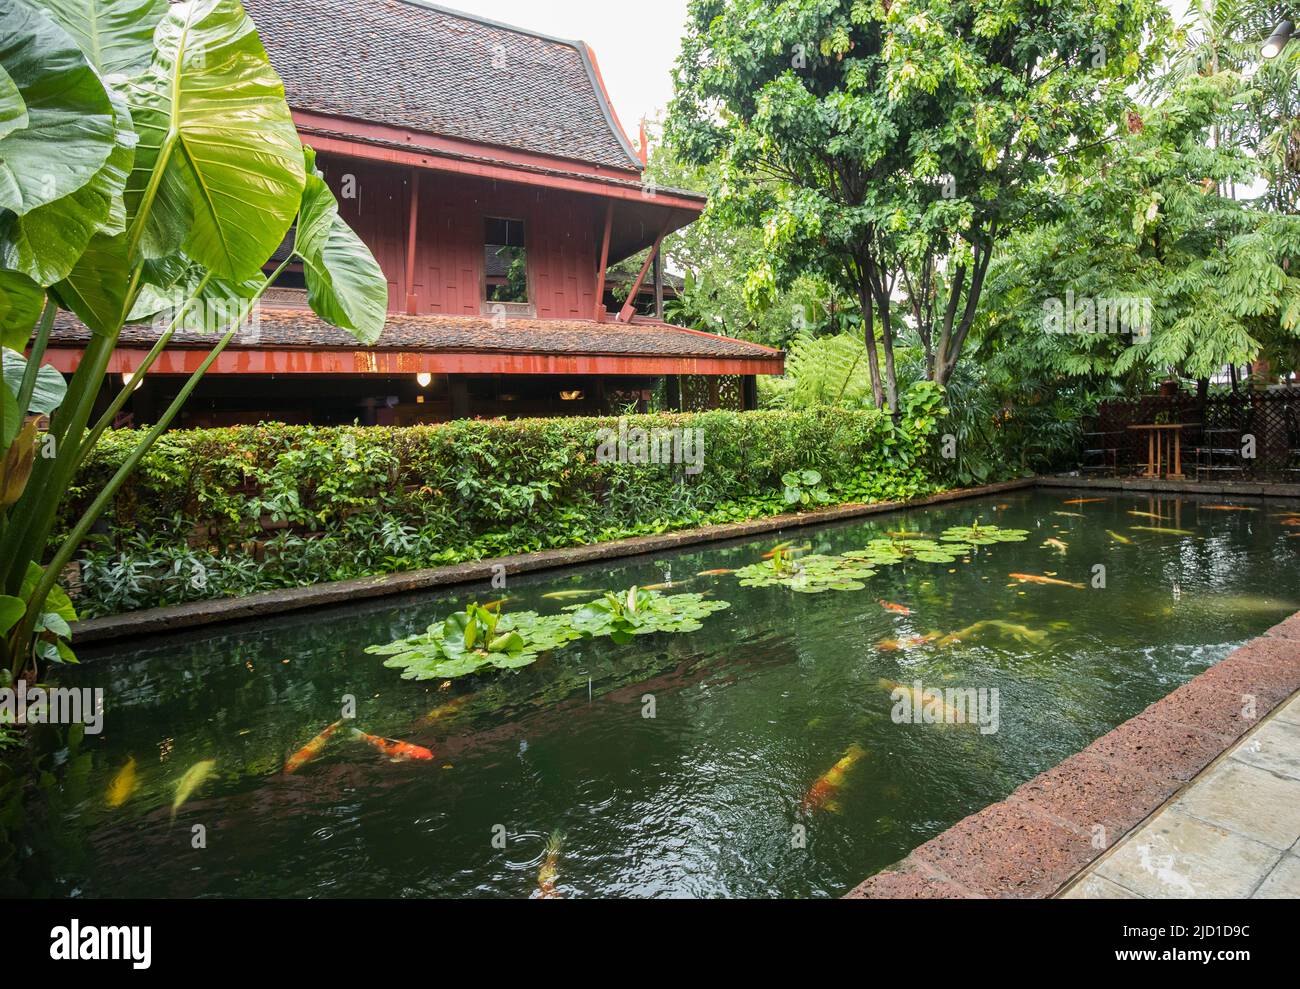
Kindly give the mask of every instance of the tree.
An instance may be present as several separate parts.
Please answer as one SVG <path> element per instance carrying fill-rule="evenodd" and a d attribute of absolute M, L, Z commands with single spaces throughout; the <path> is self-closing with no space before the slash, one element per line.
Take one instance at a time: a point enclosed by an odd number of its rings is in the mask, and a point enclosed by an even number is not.
<path fill-rule="evenodd" d="M 723 181 L 710 209 L 763 230 L 762 252 L 747 274 L 750 294 L 772 296 L 802 274 L 814 273 L 856 296 L 864 316 L 864 338 L 876 405 L 896 408 L 895 340 L 903 328 L 893 298 L 901 290 L 925 356 L 927 378 L 942 384 L 952 375 L 973 322 L 990 260 L 999 241 L 1052 209 L 1045 179 L 1064 157 L 1085 158 L 1116 131 L 1127 87 L 1140 78 L 1164 39 L 1165 14 L 1153 0 L 872 0 L 693 0 L 668 122 L 669 139 L 683 159 L 719 163 Z"/>
<path fill-rule="evenodd" d="M 1241 129 L 1250 113 L 1251 91 L 1236 73 L 1222 72 L 1212 76 L 1188 75 L 1161 103 L 1132 113 L 1131 133 L 1112 146 L 1104 166 L 1063 186 L 1060 195 L 1070 206 L 1065 216 L 1018 237 L 996 262 L 980 331 L 995 360 L 1025 368 L 1050 367 L 1074 377 L 1110 375 L 1140 386 L 1172 370 L 1204 380 L 1226 366 L 1255 361 L 1262 353 L 1290 368 L 1300 334 L 1300 283 L 1294 263 L 1300 244 L 1300 217 L 1267 211 L 1256 203 L 1233 198 L 1229 190 L 1253 185 L 1259 163 L 1241 147 L 1214 144 L 1210 131 Z M 1137 320 L 1134 326 L 1106 319 L 1120 301 Z"/>
<path fill-rule="evenodd" d="M 71 660 L 68 622 L 76 616 L 57 579 L 87 533 L 285 265 L 267 278 L 261 269 L 295 225 L 293 258 L 304 266 L 309 305 L 324 319 L 371 343 L 384 327 L 387 283 L 369 251 L 339 217 L 333 195 L 298 138 L 283 91 L 251 21 L 236 0 L 0 0 L 0 367 L 0 450 L 4 451 L 0 490 L 0 666 L 11 679 L 39 661 Z M 58 507 L 79 467 L 130 395 L 125 389 L 92 426 L 92 411 L 122 327 L 127 322 L 158 320 L 165 326 L 134 376 L 145 375 L 178 327 L 222 330 L 211 352 L 71 530 L 46 558 Z M 41 365 L 57 306 L 73 311 L 92 333 L 67 387 L 57 372 Z M 38 431 L 44 415 L 50 415 L 48 433 Z"/>

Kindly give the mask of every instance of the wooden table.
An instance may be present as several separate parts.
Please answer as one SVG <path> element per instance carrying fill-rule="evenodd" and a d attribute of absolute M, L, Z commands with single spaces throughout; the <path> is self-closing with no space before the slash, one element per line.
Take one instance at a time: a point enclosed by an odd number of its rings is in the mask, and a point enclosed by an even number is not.
<path fill-rule="evenodd" d="M 1181 432 L 1184 424 L 1160 424 L 1152 423 L 1129 425 L 1126 429 L 1145 432 L 1148 440 L 1148 459 L 1145 477 L 1159 477 L 1163 474 L 1168 478 L 1180 480 L 1184 478 L 1181 468 Z"/>

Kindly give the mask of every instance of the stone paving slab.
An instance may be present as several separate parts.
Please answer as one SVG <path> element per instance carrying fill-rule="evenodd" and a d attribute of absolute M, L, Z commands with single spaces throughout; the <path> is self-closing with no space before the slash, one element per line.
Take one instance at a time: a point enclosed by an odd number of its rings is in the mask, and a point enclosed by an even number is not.
<path fill-rule="evenodd" d="M 1241 740 L 1181 792 L 1062 893 L 1062 898 L 1300 898 L 1300 696 L 1295 696 Z"/>

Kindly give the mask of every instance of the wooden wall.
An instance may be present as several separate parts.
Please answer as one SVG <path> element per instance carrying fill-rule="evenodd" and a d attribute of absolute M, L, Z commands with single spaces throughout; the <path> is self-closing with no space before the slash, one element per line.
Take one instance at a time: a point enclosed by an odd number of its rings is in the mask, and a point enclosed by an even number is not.
<path fill-rule="evenodd" d="M 529 296 L 540 318 L 591 318 L 594 310 L 598 236 L 605 210 L 598 197 L 428 171 L 421 173 L 414 286 L 419 312 L 478 316 L 483 295 L 484 218 L 491 216 L 524 220 L 529 273 Z M 405 311 L 407 290 L 405 282 L 410 176 L 409 170 L 357 160 L 321 156 L 318 163 L 339 200 L 341 214 L 371 249 L 389 281 L 389 310 Z"/>

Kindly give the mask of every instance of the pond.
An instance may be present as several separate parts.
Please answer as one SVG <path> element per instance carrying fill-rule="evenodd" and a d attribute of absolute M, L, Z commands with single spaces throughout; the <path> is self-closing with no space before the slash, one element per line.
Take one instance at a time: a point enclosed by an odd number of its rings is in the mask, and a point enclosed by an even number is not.
<path fill-rule="evenodd" d="M 1277 504 L 1257 502 L 1227 511 L 1212 499 L 1141 498 L 1102 492 L 1028 490 L 674 553 L 510 579 L 507 589 L 459 588 L 116 647 L 96 661 L 59 671 L 62 684 L 104 688 L 104 730 L 57 754 L 59 783 L 48 793 L 49 891 L 57 895 L 172 897 L 529 897 L 545 889 L 563 897 L 836 897 L 947 827 L 1073 753 L 1300 607 L 1295 581 L 1300 529 Z M 364 647 L 412 634 L 469 603 L 509 595 L 504 609 L 555 612 L 582 596 L 555 593 L 659 584 L 667 571 L 680 589 L 731 602 L 692 632 L 648 636 L 620 646 L 605 638 L 574 642 L 521 671 L 425 682 L 406 681 Z M 742 587 L 733 571 L 784 541 L 798 553 L 839 554 L 901 529 L 932 534 L 977 521 L 1030 531 L 1027 540 L 978 546 L 952 563 L 905 562 L 880 568 L 863 589 L 797 593 L 785 586 Z M 894 715 L 907 696 L 892 687 L 917 684 L 996 691 L 996 716 L 974 724 L 913 723 Z M 427 748 L 434 758 L 392 760 L 343 729 L 291 774 L 284 761 L 339 716 L 345 694 L 356 699 L 355 727 Z M 178 781 L 206 759 L 212 770 L 171 818 Z M 1009 574 L 1033 575 L 1065 583 L 1026 582 Z"/>

